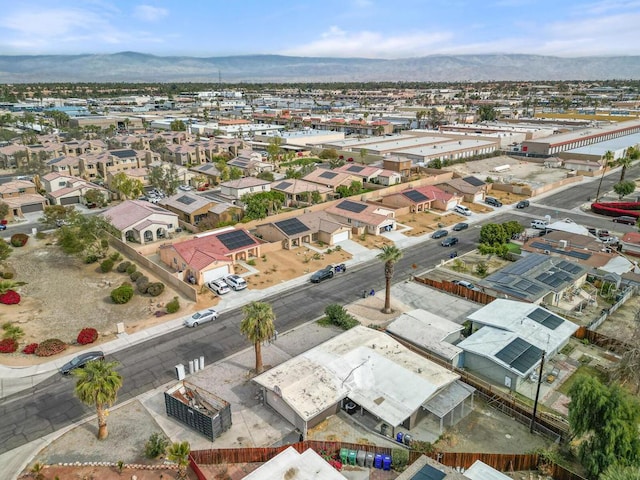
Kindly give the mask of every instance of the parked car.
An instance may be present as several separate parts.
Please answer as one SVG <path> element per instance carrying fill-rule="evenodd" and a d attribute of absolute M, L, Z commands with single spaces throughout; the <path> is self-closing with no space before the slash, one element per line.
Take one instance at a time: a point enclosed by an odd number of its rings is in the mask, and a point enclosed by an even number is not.
<path fill-rule="evenodd" d="M 547 228 L 548 224 L 549 224 L 547 220 L 540 220 L 539 219 L 531 221 L 530 226 L 531 228 L 543 230 Z"/>
<path fill-rule="evenodd" d="M 332 266 L 328 266 L 318 271 L 311 275 L 310 280 L 313 283 L 318 283 L 326 279 L 333 278 L 334 274 L 334 270 Z"/>
<path fill-rule="evenodd" d="M 612 221 L 616 223 L 620 223 L 630 225 L 635 225 L 637 222 L 637 218 L 632 216 L 621 216 L 613 219 Z"/>
<path fill-rule="evenodd" d="M 7 225 L 5 224 L 0 224 L 0 231 L 3 231 L 7 229 Z"/>
<path fill-rule="evenodd" d="M 206 283 L 206 286 L 217 295 L 222 295 L 228 293 L 230 289 L 227 283 L 222 279 L 217 279 Z"/>
<path fill-rule="evenodd" d="M 187 327 L 196 327 L 200 324 L 216 320 L 219 314 L 216 310 L 212 309 L 207 309 L 195 313 L 190 317 L 184 320 L 184 325 Z"/>
<path fill-rule="evenodd" d="M 456 280 L 458 279 L 454 280 L 453 279 L 452 283 L 465 287 L 471 290 L 473 290 L 475 289 L 475 285 L 473 283 L 463 280 Z"/>
<path fill-rule="evenodd" d="M 104 353 L 101 351 L 91 351 L 89 352 L 81 353 L 65 364 L 60 368 L 60 372 L 64 375 L 68 375 L 74 370 L 78 368 L 82 368 L 88 363 L 92 361 L 104 360 Z"/>
<path fill-rule="evenodd" d="M 527 200 L 521 200 L 516 204 L 516 208 L 521 209 L 523 209 L 530 206 L 530 202 Z"/>
<path fill-rule="evenodd" d="M 247 288 L 247 283 L 243 278 L 238 275 L 233 274 L 225 277 L 225 281 L 229 287 L 236 291 L 241 290 Z"/>
<path fill-rule="evenodd" d="M 189 185 L 181 185 L 177 188 L 180 190 L 185 191 L 190 191 L 194 188 Z"/>
<path fill-rule="evenodd" d="M 449 247 L 457 244 L 459 240 L 457 237 L 447 237 L 449 238 L 445 238 L 441 243 L 441 246 L 445 247 Z"/>
<path fill-rule="evenodd" d="M 469 226 L 469 224 L 467 223 L 462 222 L 455 225 L 454 224 L 453 230 L 455 231 L 459 231 L 467 229 Z"/>
<path fill-rule="evenodd" d="M 448 231 L 443 229 L 435 231 L 432 235 L 432 238 L 436 239 L 445 237 L 448 235 Z"/>
<path fill-rule="evenodd" d="M 456 205 L 454 208 L 454 212 L 467 216 L 470 216 L 472 213 L 472 211 L 467 207 L 463 205 Z"/>
<path fill-rule="evenodd" d="M 502 202 L 497 199 L 493 197 L 486 197 L 484 201 L 485 201 L 486 204 L 491 205 L 496 207 L 500 207 L 503 205 Z"/>

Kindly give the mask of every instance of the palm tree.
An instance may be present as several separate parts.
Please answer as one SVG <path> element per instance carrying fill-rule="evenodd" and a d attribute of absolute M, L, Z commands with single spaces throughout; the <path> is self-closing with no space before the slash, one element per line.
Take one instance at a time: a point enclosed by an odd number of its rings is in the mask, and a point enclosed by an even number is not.
<path fill-rule="evenodd" d="M 106 362 L 97 360 L 87 363 L 84 368 L 72 370 L 72 374 L 78 379 L 74 390 L 77 397 L 85 404 L 91 406 L 95 406 L 98 419 L 99 430 L 98 431 L 98 440 L 106 439 L 108 435 L 107 424 L 108 407 L 112 406 L 115 402 L 117 398 L 117 392 L 122 386 L 123 380 L 121 376 L 115 369 L 119 362 Z"/>
<path fill-rule="evenodd" d="M 275 329 L 274 323 L 275 317 L 272 307 L 269 303 L 253 301 L 243 307 L 243 312 L 245 316 L 240 325 L 240 331 L 254 344 L 255 356 L 255 368 L 256 374 L 262 373 L 264 369 L 262 360 L 261 347 L 262 342 L 274 337 Z"/>
<path fill-rule="evenodd" d="M 619 158 L 618 163 L 622 168 L 619 182 L 623 182 L 626 172 L 627 168 L 631 165 L 632 161 L 630 157 L 626 156 L 620 159 Z"/>
<path fill-rule="evenodd" d="M 187 476 L 187 467 L 189 463 L 190 445 L 188 441 L 178 443 L 178 442 L 173 443 L 167 450 L 167 459 L 177 464 L 178 468 L 178 479 L 185 479 Z"/>
<path fill-rule="evenodd" d="M 392 312 L 391 305 L 391 281 L 393 277 L 395 264 L 402 258 L 403 252 L 394 245 L 383 245 L 381 253 L 376 257 L 385 263 L 385 304 L 382 312 L 387 314 Z"/>
<path fill-rule="evenodd" d="M 609 150 L 605 152 L 604 157 L 605 163 L 603 167 L 603 171 L 599 182 L 598 187 L 596 194 L 595 202 L 598 202 L 600 193 L 601 187 L 602 182 L 607 169 L 609 167 L 613 164 L 614 156 L 613 152 Z"/>

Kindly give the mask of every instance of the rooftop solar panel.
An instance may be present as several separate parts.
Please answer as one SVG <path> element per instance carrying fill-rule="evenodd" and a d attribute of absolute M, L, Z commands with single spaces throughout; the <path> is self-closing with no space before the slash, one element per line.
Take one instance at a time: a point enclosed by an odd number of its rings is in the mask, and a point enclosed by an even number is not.
<path fill-rule="evenodd" d="M 474 186 L 481 186 L 485 184 L 483 181 L 473 176 L 469 176 L 463 178 L 464 181 Z"/>
<path fill-rule="evenodd" d="M 254 239 L 250 236 L 243 230 L 236 230 L 228 232 L 217 235 L 217 237 L 223 244 L 228 250 L 236 250 L 236 249 L 255 244 Z"/>
<path fill-rule="evenodd" d="M 516 338 L 497 353 L 494 356 L 521 373 L 525 373 L 541 359 L 542 350 L 532 345 L 520 338 Z"/>
<path fill-rule="evenodd" d="M 196 200 L 195 198 L 187 196 L 182 196 L 178 198 L 177 197 L 176 201 L 185 205 L 189 205 L 195 202 Z"/>
<path fill-rule="evenodd" d="M 336 206 L 337 208 L 348 211 L 356 213 L 360 213 L 367 208 L 367 204 L 362 204 L 347 200 L 344 200 Z"/>
<path fill-rule="evenodd" d="M 357 173 L 361 172 L 364 168 L 365 167 L 353 165 L 346 169 L 350 172 Z"/>
<path fill-rule="evenodd" d="M 429 200 L 427 196 L 416 190 L 410 190 L 408 191 L 403 193 L 404 196 L 417 203 L 427 201 Z"/>
<path fill-rule="evenodd" d="M 274 189 L 279 190 L 284 190 L 288 188 L 293 185 L 291 182 L 280 182 L 279 184 L 274 187 Z"/>
<path fill-rule="evenodd" d="M 554 330 L 564 323 L 564 320 L 560 317 L 548 311 L 538 308 L 532 312 L 528 316 L 529 318 L 535 321 L 552 330 Z"/>
<path fill-rule="evenodd" d="M 332 179 L 336 177 L 338 174 L 334 172 L 324 172 L 318 176 L 321 178 Z"/>
<path fill-rule="evenodd" d="M 511 367 L 520 372 L 524 373 L 530 370 L 541 358 L 542 350 L 530 344 L 530 347 L 520 356 L 512 362 Z"/>
<path fill-rule="evenodd" d="M 131 149 L 126 149 L 128 150 L 114 150 L 109 152 L 110 154 L 119 158 L 124 158 L 133 157 L 137 156 L 135 151 Z"/>
<path fill-rule="evenodd" d="M 530 344 L 524 340 L 520 338 L 516 338 L 498 352 L 495 356 L 504 362 L 509 365 L 517 358 L 524 353 Z"/>
<path fill-rule="evenodd" d="M 430 465 L 426 464 L 417 472 L 411 478 L 411 480 L 443 480 L 447 475 L 443 472 Z"/>
<path fill-rule="evenodd" d="M 283 221 L 275 222 L 275 225 L 287 235 L 289 236 L 296 235 L 305 231 L 309 231 L 309 229 L 306 225 L 296 218 L 284 220 Z"/>

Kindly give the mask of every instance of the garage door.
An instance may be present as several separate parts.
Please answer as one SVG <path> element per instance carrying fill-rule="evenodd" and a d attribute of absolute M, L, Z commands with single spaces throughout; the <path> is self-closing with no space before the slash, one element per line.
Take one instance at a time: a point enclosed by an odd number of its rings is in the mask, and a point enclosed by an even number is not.
<path fill-rule="evenodd" d="M 24 205 L 21 207 L 22 213 L 29 213 L 34 212 L 43 211 L 44 208 L 42 203 L 35 203 L 37 204 L 32 204 Z"/>
<path fill-rule="evenodd" d="M 80 197 L 78 196 L 74 196 L 70 197 L 60 198 L 60 204 L 63 205 L 67 205 L 80 203 Z"/>
<path fill-rule="evenodd" d="M 228 265 L 223 267 L 220 267 L 209 271 L 203 272 L 203 276 L 204 282 L 208 282 L 214 280 L 227 276 L 229 273 Z"/>
<path fill-rule="evenodd" d="M 266 394 L 266 398 L 267 404 L 283 417 L 286 420 L 294 426 L 298 427 L 297 423 L 298 424 L 303 423 L 296 414 L 286 403 L 283 399 L 271 391 L 267 390 Z"/>
<path fill-rule="evenodd" d="M 333 238 L 333 242 L 334 244 L 339 242 L 344 241 L 349 239 L 349 231 L 345 231 L 334 235 Z"/>

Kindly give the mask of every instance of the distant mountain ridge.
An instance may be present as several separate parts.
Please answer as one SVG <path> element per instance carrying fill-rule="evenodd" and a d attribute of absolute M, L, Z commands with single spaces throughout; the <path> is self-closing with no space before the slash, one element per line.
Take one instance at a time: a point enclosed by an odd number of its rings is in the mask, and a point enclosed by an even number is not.
<path fill-rule="evenodd" d="M 109 54 L 12 56 L 0 55 L 0 83 L 71 82 L 217 82 L 220 77 L 224 83 L 255 82 L 293 83 L 297 82 L 427 81 L 440 82 L 501 80 L 510 81 L 640 79 L 640 56 L 590 57 L 567 58 L 519 54 L 451 55 L 437 55 L 405 59 L 386 60 L 361 58 L 297 57 L 273 55 L 256 55 L 200 58 L 185 56 L 158 56 L 134 52 Z"/>

